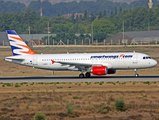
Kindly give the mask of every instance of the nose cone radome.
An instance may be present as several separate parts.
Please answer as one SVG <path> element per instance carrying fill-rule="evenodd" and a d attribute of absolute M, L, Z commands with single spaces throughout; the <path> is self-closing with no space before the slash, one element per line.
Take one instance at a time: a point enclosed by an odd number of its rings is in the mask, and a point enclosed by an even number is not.
<path fill-rule="evenodd" d="M 155 60 L 152 61 L 152 66 L 155 66 L 159 63 Z"/>

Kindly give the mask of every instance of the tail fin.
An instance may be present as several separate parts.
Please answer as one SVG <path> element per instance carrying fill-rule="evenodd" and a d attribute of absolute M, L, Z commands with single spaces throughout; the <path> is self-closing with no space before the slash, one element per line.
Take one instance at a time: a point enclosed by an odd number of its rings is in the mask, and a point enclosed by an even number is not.
<path fill-rule="evenodd" d="M 18 55 L 31 55 L 36 54 L 38 53 L 34 53 L 27 45 L 20 37 L 14 30 L 7 30 L 7 34 L 11 48 L 13 55 L 13 56 Z"/>

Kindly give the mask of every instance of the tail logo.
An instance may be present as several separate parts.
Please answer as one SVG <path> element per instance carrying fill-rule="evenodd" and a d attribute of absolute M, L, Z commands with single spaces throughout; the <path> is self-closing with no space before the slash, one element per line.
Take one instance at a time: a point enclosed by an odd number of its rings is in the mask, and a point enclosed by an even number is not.
<path fill-rule="evenodd" d="M 37 54 L 33 52 L 26 44 L 14 30 L 8 30 L 7 33 L 9 41 L 13 54 L 14 55 L 30 55 Z"/>

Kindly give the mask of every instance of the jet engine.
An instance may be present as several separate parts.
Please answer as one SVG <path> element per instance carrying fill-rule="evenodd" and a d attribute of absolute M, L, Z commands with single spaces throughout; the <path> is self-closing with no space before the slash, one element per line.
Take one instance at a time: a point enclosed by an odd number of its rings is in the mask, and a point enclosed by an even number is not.
<path fill-rule="evenodd" d="M 109 69 L 105 66 L 96 66 L 91 68 L 91 72 L 95 75 L 101 75 L 114 74 L 116 73 L 116 70 L 111 69 L 107 70 Z"/>
<path fill-rule="evenodd" d="M 105 66 L 94 66 L 96 67 L 92 67 L 91 72 L 95 75 L 106 75 L 108 71 L 107 67 Z"/>

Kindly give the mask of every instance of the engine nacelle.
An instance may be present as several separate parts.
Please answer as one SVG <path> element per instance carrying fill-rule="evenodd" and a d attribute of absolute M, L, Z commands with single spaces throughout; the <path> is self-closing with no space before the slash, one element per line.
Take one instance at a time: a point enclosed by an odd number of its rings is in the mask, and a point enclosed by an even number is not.
<path fill-rule="evenodd" d="M 95 75 L 107 75 L 108 70 L 106 66 L 94 66 L 96 67 L 92 67 L 91 72 Z"/>
<path fill-rule="evenodd" d="M 110 69 L 109 69 L 107 73 L 108 74 L 115 74 L 116 72 L 116 70 Z"/>

